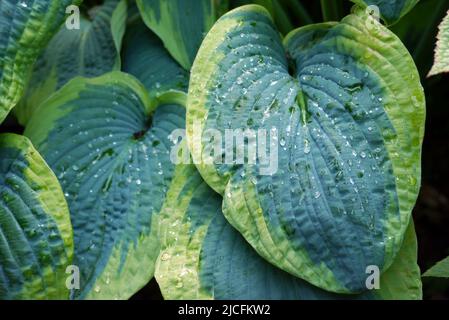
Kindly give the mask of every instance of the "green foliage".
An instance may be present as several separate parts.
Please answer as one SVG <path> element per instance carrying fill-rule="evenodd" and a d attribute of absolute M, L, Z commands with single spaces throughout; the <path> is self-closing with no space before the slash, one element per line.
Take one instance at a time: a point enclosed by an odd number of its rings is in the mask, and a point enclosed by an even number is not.
<path fill-rule="evenodd" d="M 432 76 L 440 73 L 449 72 L 449 10 L 447 14 L 441 23 L 439 27 L 438 40 L 436 45 L 435 54 L 435 61 L 433 66 L 428 76 Z"/>
<path fill-rule="evenodd" d="M 365 12 L 348 16 L 337 24 L 330 23 L 308 26 L 291 32 L 282 43 L 267 11 L 259 6 L 249 5 L 231 11 L 217 22 L 204 41 L 192 68 L 187 111 L 187 128 L 191 151 L 201 173 L 207 183 L 224 196 L 223 211 L 228 220 L 263 257 L 275 265 L 321 288 L 336 292 L 353 293 L 365 290 L 366 267 L 370 262 L 385 271 L 391 265 L 400 247 L 419 190 L 421 145 L 424 132 L 424 96 L 414 64 L 406 49 L 394 35 L 379 24 L 374 28 L 367 28 Z M 204 162 L 207 138 L 196 143 L 195 125 L 203 136 L 211 128 L 223 132 L 229 127 L 259 129 L 279 128 L 278 171 L 271 175 L 264 175 L 262 165 L 242 166 L 231 164 L 208 164 Z M 325 244 L 327 251 L 316 252 L 316 248 Z"/>
<path fill-rule="evenodd" d="M 143 19 L 147 26 L 157 34 L 162 40 L 167 49 L 181 66 L 188 70 L 191 66 L 204 36 L 212 26 L 218 17 L 219 11 L 226 4 L 227 0 L 174 0 L 170 1 L 160 0 L 136 0 Z"/>
<path fill-rule="evenodd" d="M 396 23 L 414 7 L 420 0 L 387 0 L 389 1 L 381 0 L 350 0 L 364 8 L 368 6 L 378 6 L 380 15 L 387 25 L 392 25 Z"/>
<path fill-rule="evenodd" d="M 120 50 L 123 33 L 125 29 L 126 7 L 126 0 L 106 0 L 102 6 L 93 8 L 89 13 L 89 18 L 81 16 L 80 29 L 71 30 L 63 28 L 55 35 L 42 55 L 38 58 L 24 97 L 18 107 L 14 110 L 20 122 L 25 125 L 36 108 L 53 93 L 59 89 L 71 79 L 77 76 L 93 77 L 98 76 L 110 71 L 120 69 Z"/>
<path fill-rule="evenodd" d="M 425 277 L 436 277 L 449 278 L 449 257 L 445 259 L 444 259 L 428 270 L 422 275 Z"/>
<path fill-rule="evenodd" d="M 83 0 L 44 0 L 32 1 L 3 0 L 0 4 L 0 24 L 1 28 L 0 49 L 0 123 L 3 121 L 9 112 L 18 102 L 23 92 L 33 65 L 35 61 L 64 20 L 66 7 L 72 4 L 78 4 Z"/>
<path fill-rule="evenodd" d="M 400 39 L 388 27 L 410 11 L 418 0 L 381 1 L 377 0 L 323 1 L 312 4 L 297 0 L 124 0 L 86 1 L 81 9 L 81 29 L 69 30 L 63 25 L 67 5 L 81 3 L 77 0 L 1 0 L 0 5 L 0 124 L 11 110 L 25 128 L 23 135 L 0 134 L 0 299 L 128 299 L 155 277 L 166 299 L 422 299 L 420 272 L 417 262 L 417 242 L 411 213 L 421 185 L 421 151 L 424 134 L 425 99 L 416 65 Z M 211 131 L 226 136 L 227 129 L 265 131 L 276 160 L 274 167 L 262 163 L 208 162 Z M 441 27 L 433 75 L 445 71 L 445 20 Z M 380 289 L 372 291 L 367 288 L 367 266 L 380 268 Z M 68 265 L 79 267 L 80 288 L 68 286 Z M 429 276 L 447 276 L 447 260 L 425 273 Z M 385 25 L 375 19 L 365 7 L 377 4 Z M 236 144 L 247 148 L 252 138 L 245 136 Z"/>
<path fill-rule="evenodd" d="M 382 276 L 380 286 L 381 290 L 357 295 L 339 295 L 322 290 L 273 266 L 259 256 L 236 230 L 225 219 L 221 210 L 221 197 L 208 187 L 193 165 L 179 165 L 176 170 L 172 186 L 167 194 L 167 204 L 161 212 L 160 229 L 161 250 L 156 267 L 155 275 L 165 299 L 296 299 L 300 300 L 325 299 L 421 299 L 421 285 L 419 268 L 416 263 L 417 255 L 417 244 L 413 224 L 408 227 L 402 247 L 394 263 Z"/>
<path fill-rule="evenodd" d="M 66 288 L 66 267 L 71 263 L 73 251 L 72 230 L 67 204 L 60 186 L 56 177 L 26 137 L 11 134 L 1 134 L 0 139 L 0 265 L 1 272 L 0 283 L 0 299 L 67 299 L 70 291 Z"/>
<path fill-rule="evenodd" d="M 75 253 L 74 264 L 80 267 L 82 287 L 76 293 L 77 298 L 128 298 L 148 282 L 153 275 L 154 262 L 158 249 L 156 214 L 160 211 L 175 168 L 170 159 L 169 136 L 172 131 L 184 125 L 185 111 L 178 103 L 176 96 L 169 96 L 162 102 L 150 98 L 142 85 L 130 75 L 114 71 L 94 79 L 75 78 L 49 99 L 32 115 L 25 133 L 44 156 L 60 181 L 70 208 L 74 232 Z"/>

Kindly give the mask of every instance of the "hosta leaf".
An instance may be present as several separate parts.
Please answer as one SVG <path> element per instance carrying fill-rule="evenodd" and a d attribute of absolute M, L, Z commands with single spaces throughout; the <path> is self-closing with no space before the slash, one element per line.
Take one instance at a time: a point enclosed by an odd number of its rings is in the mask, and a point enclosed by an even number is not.
<path fill-rule="evenodd" d="M 221 8 L 228 2 L 224 0 L 136 0 L 138 6 L 145 24 L 161 38 L 165 46 L 174 58 L 188 71 L 192 64 L 203 38 L 218 17 Z"/>
<path fill-rule="evenodd" d="M 269 0 L 235 0 L 231 2 L 231 6 L 234 8 L 244 5 L 249 4 L 255 4 L 263 6 L 271 15 L 274 19 L 275 23 L 279 30 L 282 34 L 286 34 L 295 28 L 294 27 L 293 24 L 282 5 L 285 4 L 285 1 L 275 0 L 277 1 Z M 291 1 L 287 0 L 290 5 Z"/>
<path fill-rule="evenodd" d="M 1 134 L 0 140 L 0 299 L 68 299 L 69 291 L 66 287 L 66 267 L 70 264 L 73 253 L 73 242 L 69 211 L 60 186 L 55 176 L 26 137 L 10 134 Z"/>
<path fill-rule="evenodd" d="M 444 259 L 425 272 L 423 276 L 428 277 L 438 277 L 449 278 L 449 257 L 445 259 Z"/>
<path fill-rule="evenodd" d="M 225 15 L 212 28 L 201 47 L 192 69 L 187 112 L 187 135 L 194 160 L 206 182 L 224 196 L 223 210 L 227 219 L 265 259 L 279 267 L 319 287 L 336 292 L 359 292 L 365 288 L 365 267 L 376 264 L 383 272 L 391 265 L 400 247 L 420 185 L 420 157 L 424 128 L 424 97 L 418 73 L 409 54 L 397 37 L 380 24 L 369 28 L 364 24 L 367 18 L 363 10 L 349 16 L 338 23 L 328 23 L 304 27 L 289 34 L 283 44 L 267 12 L 261 6 L 244 6 Z M 213 129 L 226 136 L 225 130 L 265 129 L 266 137 L 272 137 L 265 151 L 275 156 L 270 173 L 260 157 L 254 166 L 247 159 L 245 166 L 237 162 L 208 164 L 206 160 L 210 151 L 208 133 Z M 258 147 L 263 149 L 266 139 L 259 135 Z"/>
<path fill-rule="evenodd" d="M 160 222 L 161 253 L 158 260 L 155 275 L 165 299 L 349 299 L 416 299 L 421 297 L 420 273 L 416 263 L 417 258 L 416 241 L 413 225 L 409 226 L 402 248 L 392 266 L 383 274 L 380 284 L 380 290 L 368 291 L 360 295 L 338 295 L 320 289 L 273 266 L 260 257 L 243 238 L 225 219 L 221 211 L 221 197 L 210 189 L 193 166 L 178 166 L 161 215 Z"/>
<path fill-rule="evenodd" d="M 76 76 L 95 77 L 116 69 L 120 69 L 120 49 L 126 21 L 126 0 L 106 0 L 103 5 L 91 9 L 89 18 L 81 16 L 79 30 L 62 28 L 49 43 L 46 49 L 37 61 L 23 99 L 18 107 L 14 110 L 20 122 L 25 125 L 34 110 L 50 95 Z"/>
<path fill-rule="evenodd" d="M 170 55 L 163 45 L 162 41 L 150 30 L 144 24 L 140 19 L 128 26 L 127 33 L 124 40 L 123 59 L 123 71 L 131 74 L 140 80 L 145 86 L 152 96 L 171 90 L 177 90 L 187 92 L 189 78 L 188 77 L 188 72 L 181 67 Z"/>
<path fill-rule="evenodd" d="M 420 0 L 350 0 L 366 9 L 367 6 L 378 6 L 380 15 L 387 25 L 393 25 L 398 21 L 411 10 Z"/>
<path fill-rule="evenodd" d="M 16 105 L 22 94 L 30 72 L 35 61 L 52 36 L 63 22 L 65 17 L 66 7 L 72 4 L 79 4 L 81 0 L 2 0 L 0 3 L 0 123 L 4 120 L 9 111 Z"/>
<path fill-rule="evenodd" d="M 81 290 L 75 293 L 77 298 L 128 298 L 149 281 L 153 274 L 155 260 L 158 254 L 158 242 L 154 227 L 173 174 L 174 166 L 170 160 L 169 148 L 171 144 L 169 134 L 175 129 L 184 128 L 185 110 L 181 105 L 183 96 L 163 96 L 160 100 L 150 99 L 144 87 L 132 76 L 119 72 L 112 72 L 100 77 L 91 79 L 77 78 L 71 81 L 36 110 L 25 131 L 59 178 L 70 208 L 74 232 L 75 251 L 74 262 L 80 269 Z"/>
<path fill-rule="evenodd" d="M 438 39 L 435 51 L 435 61 L 433 66 L 429 74 L 431 76 L 441 73 L 449 72 L 449 10 L 447 14 L 443 20 L 439 27 L 439 32 L 437 37 Z"/>

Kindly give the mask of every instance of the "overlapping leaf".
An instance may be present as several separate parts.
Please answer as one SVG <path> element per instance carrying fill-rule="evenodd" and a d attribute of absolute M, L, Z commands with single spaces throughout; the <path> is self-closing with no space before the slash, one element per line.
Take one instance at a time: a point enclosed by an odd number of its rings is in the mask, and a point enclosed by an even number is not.
<path fill-rule="evenodd" d="M 402 247 L 394 263 L 381 279 L 380 290 L 368 291 L 360 295 L 339 295 L 324 291 L 271 265 L 259 256 L 243 238 L 225 219 L 221 211 L 222 198 L 211 189 L 207 185 L 193 166 L 179 165 L 176 170 L 172 186 L 168 192 L 166 203 L 161 213 L 160 225 L 161 251 L 156 268 L 155 275 L 163 294 L 166 299 L 325 299 L 421 299 L 421 290 L 420 273 L 417 264 L 417 245 L 413 225 L 409 227 Z"/>
<path fill-rule="evenodd" d="M 147 26 L 162 39 L 166 48 L 180 65 L 189 71 L 204 36 L 210 29 L 222 10 L 227 7 L 227 0 L 221 0 L 217 1 L 211 0 L 136 0 L 143 19 Z"/>
<path fill-rule="evenodd" d="M 79 4 L 82 0 L 2 0 L 0 3 L 0 124 L 9 112 L 17 103 L 21 97 L 25 86 L 34 63 L 37 58 L 48 42 L 63 22 L 65 17 L 66 7 L 72 4 Z"/>
<path fill-rule="evenodd" d="M 60 88 L 71 79 L 77 76 L 96 77 L 120 67 L 120 48 L 125 27 L 126 13 L 126 0 L 106 0 L 102 6 L 91 9 L 89 18 L 81 17 L 79 30 L 62 28 L 49 43 L 46 49 L 37 61 L 24 97 L 18 107 L 14 110 L 20 122 L 25 125 L 34 110 L 51 94 Z"/>
<path fill-rule="evenodd" d="M 439 27 L 439 32 L 437 38 L 438 38 L 436 47 L 435 52 L 435 61 L 433 66 L 429 74 L 431 76 L 441 73 L 449 72 L 449 10 L 447 14 L 443 20 Z"/>
<path fill-rule="evenodd" d="M 154 272 L 154 262 L 158 254 L 158 242 L 155 228 L 157 217 L 172 179 L 174 166 L 170 160 L 170 134 L 172 130 L 185 127 L 185 109 L 181 105 L 183 97 L 174 95 L 161 96 L 159 100 L 151 99 L 143 86 L 132 76 L 119 72 L 112 72 L 100 77 L 91 79 L 75 78 L 49 99 L 33 114 L 25 133 L 33 142 L 59 178 L 70 208 L 74 232 L 75 254 L 73 263 L 79 266 L 81 273 L 81 289 L 75 293 L 77 298 L 128 298 L 148 282 Z"/>
<path fill-rule="evenodd" d="M 66 286 L 66 267 L 71 263 L 73 252 L 73 237 L 68 208 L 61 189 L 56 177 L 26 137 L 10 134 L 1 134 L 0 139 L 0 299 L 68 299 L 69 291 Z"/>
<path fill-rule="evenodd" d="M 201 47 L 192 69 L 187 112 L 187 135 L 194 160 L 207 183 L 224 196 L 223 210 L 227 219 L 264 258 L 284 270 L 326 290 L 348 293 L 364 291 L 367 265 L 377 265 L 383 272 L 391 265 L 401 246 L 420 185 L 420 158 L 424 127 L 424 97 L 418 73 L 408 52 L 397 37 L 380 24 L 366 25 L 367 17 L 362 9 L 338 22 L 308 26 L 294 31 L 282 42 L 268 13 L 260 6 L 244 6 L 225 15 L 212 28 Z M 210 129 L 218 130 L 224 138 L 227 130 L 265 130 L 266 138 L 273 136 L 267 152 L 275 155 L 274 173 L 268 175 L 260 158 L 255 164 L 217 161 L 212 165 L 203 161 L 208 157 L 210 137 L 207 133 Z M 244 142 L 247 149 L 249 138 Z"/>
<path fill-rule="evenodd" d="M 129 26 L 124 40 L 123 59 L 123 70 L 139 79 L 145 86 L 153 97 L 170 90 L 175 90 L 187 92 L 189 78 L 188 72 L 181 67 L 170 55 L 163 45 L 162 41 L 150 30 L 149 30 L 140 19 L 134 22 Z"/>
<path fill-rule="evenodd" d="M 387 25 L 393 25 L 405 15 L 412 10 L 415 5 L 420 1 L 418 0 L 350 0 L 366 9 L 367 6 L 377 6 L 379 9 L 379 13 L 381 17 Z"/>

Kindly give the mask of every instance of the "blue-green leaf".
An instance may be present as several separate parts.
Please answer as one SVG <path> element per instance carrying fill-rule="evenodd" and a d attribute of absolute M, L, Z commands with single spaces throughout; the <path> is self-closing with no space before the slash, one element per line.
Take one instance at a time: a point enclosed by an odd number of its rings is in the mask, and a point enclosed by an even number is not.
<path fill-rule="evenodd" d="M 71 263 L 73 252 L 73 237 L 68 208 L 60 186 L 56 177 L 26 137 L 10 134 L 1 134 L 0 139 L 0 299 L 68 299 L 69 291 L 66 285 L 66 267 Z"/>
<path fill-rule="evenodd" d="M 74 231 L 75 254 L 73 263 L 79 266 L 81 274 L 81 290 L 75 292 L 76 298 L 108 298 L 127 299 L 148 282 L 153 275 L 155 260 L 158 254 L 157 225 L 157 214 L 160 210 L 173 175 L 174 165 L 170 160 L 170 133 L 185 126 L 185 109 L 181 105 L 183 97 L 179 95 L 160 96 L 160 100 L 151 99 L 143 86 L 132 76 L 119 72 L 112 72 L 97 78 L 75 78 L 40 106 L 33 115 L 25 132 L 43 155 L 59 179 L 69 205 Z"/>
<path fill-rule="evenodd" d="M 222 0 L 136 0 L 138 6 L 145 24 L 159 36 L 167 49 L 175 59 L 183 67 L 189 71 L 204 36 L 212 26 L 218 17 L 219 13 L 223 7 L 226 7 L 227 1 Z"/>
<path fill-rule="evenodd" d="M 409 227 L 402 247 L 394 263 L 383 275 L 380 282 L 380 290 L 368 291 L 360 295 L 339 295 L 322 290 L 273 266 L 260 257 L 243 238 L 225 219 L 221 211 L 222 198 L 211 189 L 207 185 L 193 166 L 180 165 L 176 169 L 175 176 L 160 217 L 160 227 L 161 251 L 156 268 L 155 275 L 165 299 L 300 299 L 417 299 L 421 297 L 420 273 L 417 264 L 417 245 L 413 225 Z"/>
<path fill-rule="evenodd" d="M 288 272 L 326 290 L 344 293 L 359 292 L 365 288 L 366 266 L 375 265 L 383 272 L 391 265 L 400 248 L 420 186 L 421 147 L 424 131 L 425 102 L 417 70 L 408 52 L 397 37 L 379 23 L 372 27 L 365 24 L 367 17 L 362 10 L 346 17 L 341 22 L 313 25 L 295 30 L 282 42 L 269 14 L 261 6 L 245 6 L 228 13 L 217 22 L 203 42 L 191 72 L 187 118 L 187 135 L 194 160 L 206 182 L 224 197 L 223 211 L 227 219 L 264 258 Z M 258 147 L 274 157 L 265 165 L 259 157 L 252 165 L 247 158 L 244 163 L 238 162 L 233 153 L 235 145 L 225 146 L 226 159 L 219 158 L 212 164 L 208 163 L 210 130 L 217 130 L 223 138 L 228 130 L 264 130 L 267 136 L 259 135 Z M 242 143 L 247 153 L 251 138 Z"/>
<path fill-rule="evenodd" d="M 393 25 L 414 8 L 414 7 L 420 0 L 350 0 L 359 5 L 363 8 L 370 6 L 378 6 L 379 10 L 380 17 L 384 20 L 387 25 Z"/>
<path fill-rule="evenodd" d="M 81 16 L 79 30 L 62 28 L 49 43 L 46 49 L 37 61 L 30 80 L 22 100 L 14 111 L 21 123 L 25 125 L 33 112 L 41 103 L 75 76 L 95 77 L 120 68 L 120 49 L 126 22 L 126 0 L 106 0 L 103 5 L 91 9 L 88 17 Z"/>
<path fill-rule="evenodd" d="M 123 59 L 123 71 L 131 74 L 137 78 L 145 85 L 151 96 L 156 96 L 170 90 L 175 90 L 187 92 L 189 79 L 188 72 L 181 67 L 170 55 L 163 45 L 162 41 L 150 30 L 149 30 L 140 19 L 132 23 L 127 29 L 127 33 L 124 40 Z"/>
<path fill-rule="evenodd" d="M 66 7 L 72 4 L 79 4 L 82 0 L 2 0 L 0 3 L 0 123 L 3 121 L 9 112 L 18 102 L 22 95 L 25 86 L 34 63 L 37 58 L 48 42 L 63 22 L 65 17 Z"/>

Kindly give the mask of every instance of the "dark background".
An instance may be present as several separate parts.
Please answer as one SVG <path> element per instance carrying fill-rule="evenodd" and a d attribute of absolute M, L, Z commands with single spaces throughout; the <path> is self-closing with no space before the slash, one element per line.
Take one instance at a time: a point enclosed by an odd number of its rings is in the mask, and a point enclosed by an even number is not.
<path fill-rule="evenodd" d="M 419 255 L 418 262 L 423 272 L 440 260 L 449 255 L 449 74 L 426 78 L 433 62 L 433 53 L 439 24 L 449 9 L 449 0 L 421 0 L 415 8 L 396 25 L 391 28 L 402 40 L 406 45 L 413 57 L 420 73 L 427 100 L 427 108 L 426 131 L 423 148 L 422 183 L 421 191 L 413 213 L 417 233 L 419 248 Z M 449 279 L 441 279 L 423 278 L 424 299 L 449 299 Z M 157 283 L 153 279 L 148 285 L 135 295 L 132 299 L 162 299 Z M 322 22 L 320 1 L 301 1 L 315 22 Z M 11 132 L 22 133 L 23 130 L 10 115 L 0 128 L 0 132 Z M 340 13 L 341 18 L 350 12 L 351 5 L 349 1 L 334 0 L 341 3 L 343 9 Z M 291 17 L 293 24 L 300 27 L 303 23 Z M 88 0 L 84 2 L 101 3 L 96 0 Z"/>

